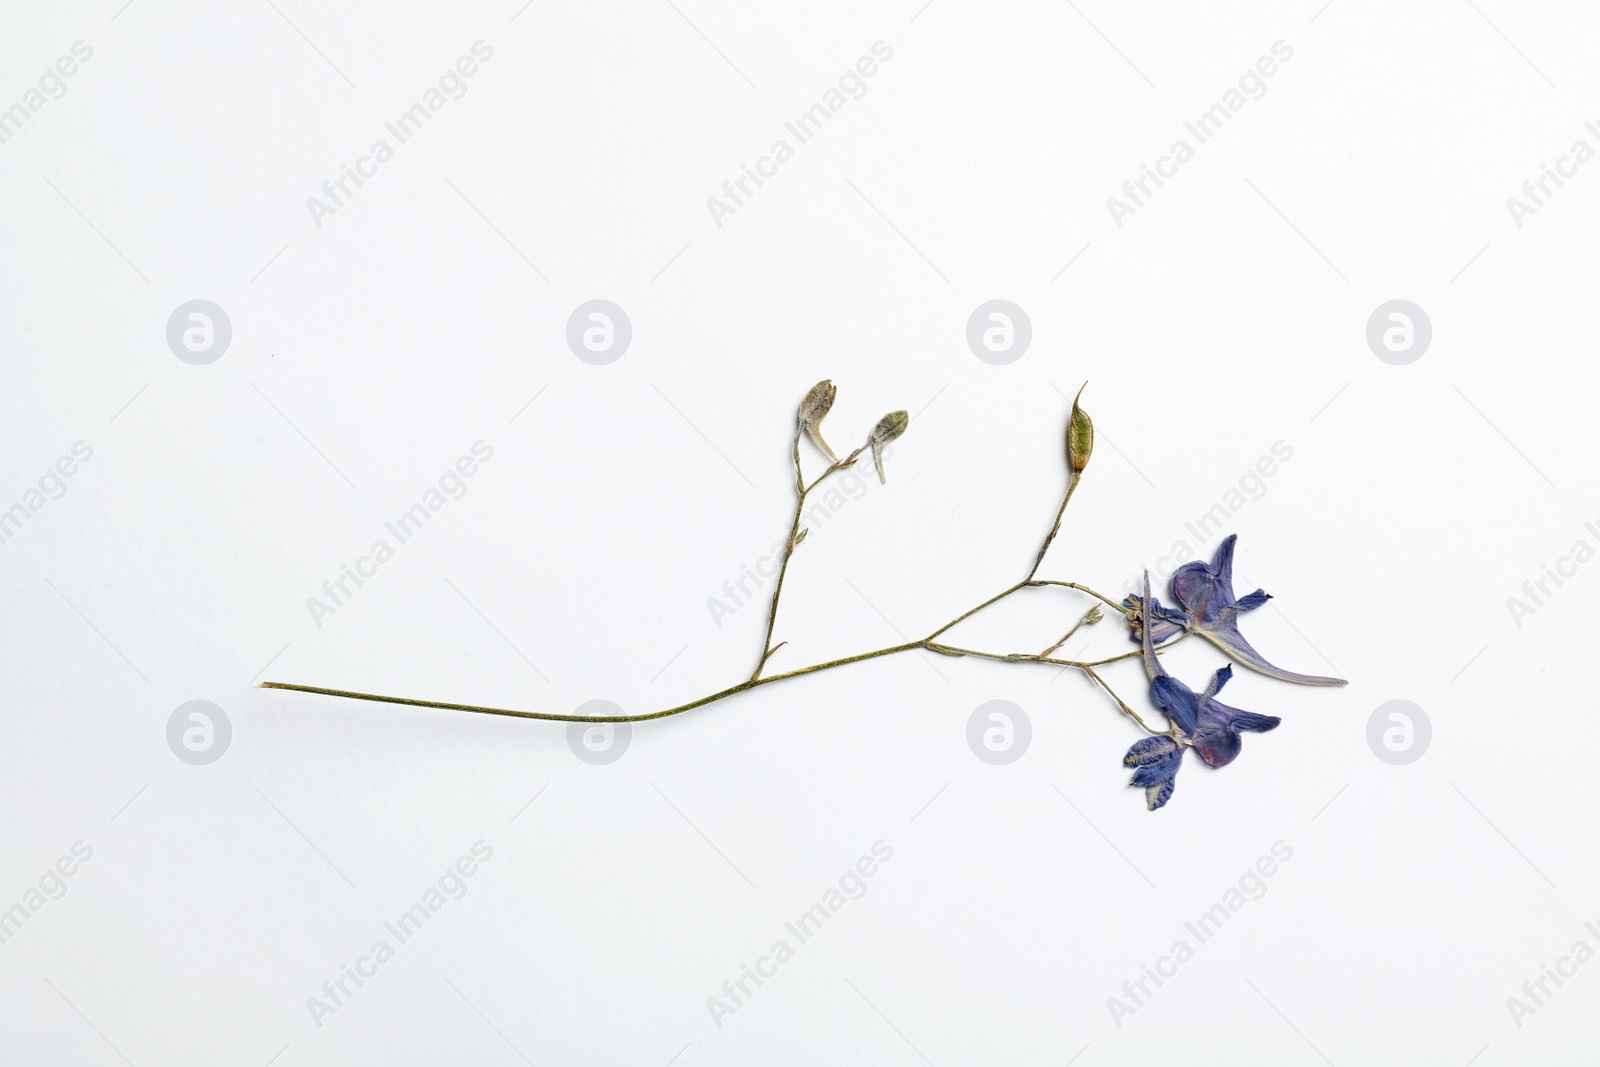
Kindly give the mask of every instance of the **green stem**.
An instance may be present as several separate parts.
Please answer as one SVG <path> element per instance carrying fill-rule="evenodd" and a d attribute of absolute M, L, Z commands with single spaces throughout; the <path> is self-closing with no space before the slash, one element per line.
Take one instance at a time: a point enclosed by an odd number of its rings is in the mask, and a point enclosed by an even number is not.
<path fill-rule="evenodd" d="M 262 682 L 259 687 L 410 706 L 549 721 L 596 723 L 632 723 L 664 718 L 698 708 L 765 684 L 865 660 L 924 647 L 924 642 L 916 641 L 857 654 L 762 678 L 748 680 L 684 704 L 646 714 L 594 717 L 528 711 L 399 697 L 280 682 Z"/>
<path fill-rule="evenodd" d="M 762 653 L 749 681 L 758 681 L 768 659 L 778 650 L 772 643 L 778 606 L 788 565 L 795 549 L 805 502 L 810 492 L 836 471 L 850 467 L 855 463 L 862 450 L 858 448 L 843 460 L 836 460 L 808 486 L 804 482 L 799 449 L 801 431 L 797 429 L 793 442 L 793 461 L 796 479 L 797 499 L 794 516 L 780 565 L 770 606 Z"/>
<path fill-rule="evenodd" d="M 1034 578 L 1047 551 L 1060 530 L 1064 514 L 1080 480 L 1080 472 L 1073 472 L 1053 526 L 1041 545 L 1027 577 L 949 621 L 923 639 L 848 656 L 765 677 L 760 674 L 777 648 L 771 644 L 787 567 L 795 549 L 806 500 L 810 492 L 836 471 L 852 466 L 865 448 L 858 448 L 843 460 L 836 460 L 808 486 L 804 481 L 799 445 L 803 427 L 796 430 L 791 446 L 797 497 L 795 511 L 773 592 L 762 650 L 756 669 L 747 680 L 684 704 L 651 713 L 594 717 L 538 712 L 399 697 L 282 682 L 262 682 L 259 687 L 401 705 L 548 721 L 596 723 L 628 723 L 648 721 L 680 714 L 769 683 L 918 648 L 950 656 L 974 656 L 1002 661 L 1049 663 L 1082 671 L 1114 700 L 1120 710 L 1148 732 L 1155 733 L 1096 673 L 1094 668 L 1142 654 L 1138 651 L 1088 662 L 1050 657 L 1089 618 L 1087 614 L 1058 642 L 1039 654 L 995 654 L 939 643 L 934 639 L 986 608 L 1024 588 L 1054 585 L 1087 593 L 1126 616 L 1127 609 L 1091 588 L 1075 583 Z"/>
<path fill-rule="evenodd" d="M 1046 553 L 1052 542 L 1059 532 L 1063 519 L 1065 511 L 1081 478 L 1081 472 L 1074 471 L 1070 473 L 1068 486 L 1051 531 L 1044 540 L 1037 554 L 1032 567 L 1028 573 L 1026 581 L 1031 581 L 1038 570 Z"/>
<path fill-rule="evenodd" d="M 1124 701 L 1118 696 L 1092 667 L 1087 665 L 1078 667 L 1093 681 L 1112 698 L 1122 712 L 1133 720 L 1150 735 L 1154 736 L 1165 732 L 1154 730 Z"/>
<path fill-rule="evenodd" d="M 1111 696 L 1121 710 L 1148 731 L 1149 727 L 1092 669 L 1143 654 L 1138 650 L 1094 661 L 1075 661 L 1028 653 L 998 654 L 957 647 L 934 641 L 938 636 L 985 608 L 1026 587 L 1054 585 L 1086 592 L 1117 608 L 1111 601 L 1085 586 L 1061 581 L 1023 580 L 965 612 L 922 639 L 833 660 L 766 677 L 756 676 L 698 699 L 660 711 L 636 715 L 594 717 L 527 711 L 384 695 L 282 682 L 262 682 L 259 687 L 402 705 L 548 721 L 606 723 L 627 723 L 647 721 L 680 714 L 766 684 L 865 660 L 920 648 L 948 656 L 971 656 L 1009 662 L 1039 662 L 1081 670 Z M 861 450 L 834 465 L 808 487 L 801 486 L 801 506 L 807 493 L 834 471 L 851 465 Z M 765 640 L 770 642 L 783 573 L 781 567 Z M 1160 647 L 1158 654 L 1187 637 L 1186 633 Z M 774 650 L 765 649 L 761 662 L 763 666 Z M 793 549 L 792 541 L 785 555 L 784 568 Z"/>
<path fill-rule="evenodd" d="M 745 681 L 692 701 L 659 711 L 635 715 L 605 716 L 594 717 L 529 711 L 391 696 L 282 682 L 262 682 L 258 687 L 418 707 L 548 721 L 592 723 L 628 723 L 648 721 L 680 714 L 767 684 L 866 660 L 917 649 L 953 656 L 969 656 L 1011 662 L 1039 662 L 1081 670 L 1110 695 L 1122 711 L 1149 731 L 1142 719 L 1115 694 L 1092 668 L 1106 661 L 1084 662 L 1051 658 L 1033 654 L 999 654 L 941 644 L 927 638 L 831 660 L 782 673 Z M 1157 651 L 1164 651 L 1171 643 Z"/>
<path fill-rule="evenodd" d="M 1026 584 L 1033 586 L 1057 586 L 1072 589 L 1083 592 L 1095 597 L 1121 614 L 1128 615 L 1129 610 L 1117 602 L 1087 586 L 1077 583 L 1053 580 L 1031 579 Z"/>
<path fill-rule="evenodd" d="M 926 646 L 929 650 L 952 656 L 972 656 L 1006 662 L 1034 662 L 1054 665 L 1079 670 L 1087 676 L 1113 700 L 1121 711 L 1132 719 L 1149 734 L 1154 735 L 1164 732 L 1154 730 L 1116 693 L 1093 668 L 1128 656 L 1121 656 L 1108 660 L 1087 662 L 1054 658 L 1039 654 L 999 654 L 928 642 Z M 1168 645 L 1164 645 L 1156 654 L 1165 649 Z M 1142 655 L 1141 651 L 1131 655 Z"/>
<path fill-rule="evenodd" d="M 1024 581 L 1010 587 L 962 614 L 931 633 L 925 640 L 929 642 L 976 613 L 1023 588 L 1028 583 Z"/>
<path fill-rule="evenodd" d="M 1084 625 L 1096 621 L 1101 617 L 1097 606 L 1094 606 L 1079 619 L 1058 641 L 1045 649 L 1040 655 L 1047 656 L 1059 649 Z"/>
<path fill-rule="evenodd" d="M 774 652 L 772 641 L 779 601 L 788 564 L 793 553 L 807 493 L 800 460 L 799 445 L 802 430 L 797 428 L 793 440 L 793 462 L 796 480 L 797 498 L 794 516 L 785 546 L 771 602 L 763 644 L 763 650 L 750 680 L 758 679 L 767 661 Z"/>

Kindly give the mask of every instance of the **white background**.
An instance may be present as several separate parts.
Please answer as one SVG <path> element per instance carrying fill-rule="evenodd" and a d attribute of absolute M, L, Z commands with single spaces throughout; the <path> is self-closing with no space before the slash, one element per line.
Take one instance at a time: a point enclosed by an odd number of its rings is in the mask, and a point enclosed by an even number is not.
<path fill-rule="evenodd" d="M 1593 533 L 1597 163 L 1516 227 L 1505 203 L 1600 118 L 1599 13 L 1580 3 L 1434 2 L 931 4 L 496 3 L 106 2 L 8 5 L 0 24 L 0 108 L 15 104 L 80 39 L 94 55 L 0 150 L 0 509 L 82 440 L 94 455 L 0 550 L 5 721 L 0 908 L 12 906 L 79 840 L 94 856 L 0 950 L 0 1059 L 13 1064 L 1138 1064 L 1591 1063 L 1600 963 L 1586 966 L 1518 1026 L 1506 1004 L 1599 921 L 1588 668 L 1596 636 L 1593 562 L 1516 624 L 1506 600 Z M 1214 550 L 1185 531 L 1279 441 L 1294 453 L 1236 515 L 1238 587 L 1276 595 L 1244 628 L 1269 659 L 1351 679 L 1346 690 L 1303 689 L 1240 671 L 1229 702 L 1285 720 L 1221 772 L 1189 762 L 1168 808 L 1149 814 L 1119 760 L 1138 732 L 1081 677 L 1048 667 L 905 654 L 780 684 L 634 730 L 630 749 L 607 767 L 577 759 L 561 726 L 258 690 L 263 678 L 563 712 L 596 698 L 646 712 L 746 678 L 765 623 L 758 603 L 714 623 L 706 602 L 781 539 L 792 503 L 787 446 L 797 400 L 824 376 L 840 386 L 827 434 L 849 447 L 888 409 L 915 416 L 878 483 L 813 531 L 789 573 L 774 671 L 920 636 L 1023 575 L 1060 499 L 1065 400 L 1082 384 L 1101 442 L 1043 574 L 1115 591 L 1185 541 L 1188 559 Z M 1115 226 L 1105 204 L 1280 39 L 1294 56 L 1138 213 Z M 719 228 L 705 206 L 880 39 L 894 54 L 827 126 Z M 318 625 L 306 605 L 479 440 L 494 456 L 348 603 Z M 480 839 L 495 852 L 453 900 L 320 1027 L 307 1005 Z M 706 1005 L 880 839 L 894 858 L 720 1027 Z M 480 39 L 494 56 L 320 228 L 305 206 Z M 1293 859 L 1120 1027 L 1107 1005 L 1280 840 Z M 1063 590 L 1025 593 L 959 632 L 972 647 L 1033 651 L 1055 639 L 1087 601 Z M 567 316 L 594 297 L 626 309 L 634 341 L 618 362 L 592 367 L 566 348 Z M 1419 362 L 1392 367 L 1367 348 L 1367 316 L 1395 297 L 1423 306 L 1435 337 Z M 973 308 L 1000 297 L 1027 310 L 1033 345 L 1010 366 L 981 363 L 964 339 Z M 1019 762 L 988 766 L 965 743 L 971 711 L 997 697 L 1026 710 L 1034 739 Z M 167 317 L 197 297 L 226 309 L 233 342 L 210 366 L 182 363 L 166 345 Z M 1434 727 L 1423 759 L 1392 767 L 1367 746 L 1368 717 L 1392 698 L 1419 704 Z M 220 761 L 193 767 L 167 747 L 167 719 L 194 698 L 222 706 L 234 733 Z M 1171 665 L 1198 689 L 1222 656 L 1186 645 Z M 1131 647 L 1110 620 L 1068 646 L 1092 655 Z M 1148 705 L 1133 663 L 1107 675 L 1140 708 Z"/>

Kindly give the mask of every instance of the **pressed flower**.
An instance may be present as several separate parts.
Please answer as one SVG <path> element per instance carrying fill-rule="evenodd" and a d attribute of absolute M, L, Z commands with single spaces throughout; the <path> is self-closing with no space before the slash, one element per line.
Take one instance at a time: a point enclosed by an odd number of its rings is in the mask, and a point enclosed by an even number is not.
<path fill-rule="evenodd" d="M 1223 704 L 1214 697 L 1233 676 L 1230 665 L 1219 669 L 1206 689 L 1200 695 L 1168 673 L 1155 654 L 1153 640 L 1154 618 L 1146 617 L 1141 628 L 1145 667 L 1151 683 L 1151 699 L 1173 725 L 1173 733 L 1144 738 L 1132 745 L 1124 758 L 1124 765 L 1135 768 L 1131 784 L 1145 788 L 1148 809 L 1154 810 L 1165 805 L 1172 795 L 1185 750 L 1192 747 L 1206 764 L 1214 768 L 1225 766 L 1237 757 L 1242 747 L 1240 732 L 1265 732 L 1277 727 L 1281 721 L 1278 717 L 1258 715 Z M 1152 602 L 1147 573 L 1141 614 L 1148 616 Z"/>
<path fill-rule="evenodd" d="M 1140 596 L 1128 596 L 1121 605 L 1083 584 L 1036 577 L 1063 524 L 1065 513 L 1091 459 L 1095 437 L 1093 421 L 1080 405 L 1083 390 L 1073 399 L 1062 442 L 1069 473 L 1053 527 L 1044 538 L 1025 577 L 921 637 L 783 671 L 767 674 L 768 661 L 789 642 L 775 640 L 780 601 L 796 548 L 808 538 L 805 516 L 825 517 L 830 507 L 807 512 L 808 502 L 828 478 L 851 469 L 869 453 L 880 480 L 885 480 L 885 450 L 905 433 L 910 419 L 904 410 L 891 411 L 872 427 L 864 443 L 841 459 L 824 439 L 820 428 L 837 398 L 834 383 L 825 379 L 812 386 L 798 406 L 787 436 L 793 464 L 793 514 L 776 570 L 762 572 L 773 579 L 763 641 L 750 676 L 704 696 L 661 710 L 628 715 L 594 716 L 471 705 L 269 681 L 262 686 L 341 698 L 576 724 L 643 722 L 680 714 L 768 684 L 881 657 L 921 650 L 954 657 L 977 657 L 999 662 L 1061 665 L 1079 670 L 1148 735 L 1128 748 L 1124 761 L 1152 810 L 1168 804 L 1187 751 L 1215 769 L 1228 765 L 1240 754 L 1243 733 L 1273 730 L 1281 720 L 1227 706 L 1216 699 L 1235 669 L 1223 665 L 1200 693 L 1168 673 L 1156 656 L 1178 637 L 1197 633 L 1226 652 L 1237 663 L 1279 679 L 1313 685 L 1345 685 L 1341 679 L 1294 674 L 1265 661 L 1239 634 L 1237 617 L 1268 601 L 1261 589 L 1237 598 L 1232 587 L 1233 535 L 1224 540 L 1211 563 L 1196 561 L 1180 567 L 1171 581 L 1170 607 L 1152 597 L 1148 572 Z M 943 635 L 980 612 L 1024 590 L 1050 586 L 1076 589 L 1124 612 L 1140 651 L 1086 662 L 1055 656 L 1080 628 L 1102 619 L 1100 604 L 1091 605 L 1057 642 L 1038 652 L 991 652 L 943 643 Z M 1155 734 L 1143 716 L 1113 690 L 1097 668 L 1139 657 L 1149 678 L 1150 698 L 1168 719 L 1166 731 Z M 808 484 L 802 465 L 801 437 L 807 437 L 831 462 Z M 715 598 L 711 602 L 713 621 L 733 610 Z M 726 582 L 723 589 L 736 604 L 744 603 Z M 654 551 L 653 539 L 639 551 Z M 741 577 L 737 588 L 748 595 Z"/>
<path fill-rule="evenodd" d="M 1183 610 L 1168 609 L 1152 598 L 1148 614 L 1140 597 L 1130 595 L 1123 603 L 1130 608 L 1130 631 L 1137 641 L 1147 626 L 1156 645 L 1182 632 L 1194 632 L 1215 644 L 1243 666 L 1274 678 L 1306 685 L 1325 686 L 1346 686 L 1344 679 L 1300 674 L 1272 665 L 1244 639 L 1238 628 L 1238 615 L 1264 605 L 1271 597 L 1260 588 L 1236 599 L 1232 585 L 1232 563 L 1237 534 L 1224 539 L 1210 564 L 1195 560 L 1178 568 L 1171 579 L 1170 592 Z"/>

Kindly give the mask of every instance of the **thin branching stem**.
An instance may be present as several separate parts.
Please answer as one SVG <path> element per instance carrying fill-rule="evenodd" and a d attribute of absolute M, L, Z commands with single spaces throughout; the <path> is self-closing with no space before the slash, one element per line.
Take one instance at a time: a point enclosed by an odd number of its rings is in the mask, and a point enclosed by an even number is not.
<path fill-rule="evenodd" d="M 1068 486 L 1056 517 L 1053 527 L 1042 543 L 1032 567 L 1028 573 L 1027 581 L 1031 581 L 1037 572 L 1050 545 L 1059 532 L 1063 519 L 1065 511 L 1081 478 L 1081 472 L 1074 471 L 1069 474 Z"/>
<path fill-rule="evenodd" d="M 926 638 L 836 659 L 785 672 L 743 682 L 681 705 L 649 713 L 614 716 L 581 716 L 569 714 L 547 713 L 392 696 L 281 682 L 264 682 L 258 687 L 417 707 L 549 721 L 592 723 L 634 723 L 674 716 L 767 684 L 875 658 L 918 649 L 954 656 L 969 656 L 1011 662 L 1039 662 L 1081 670 L 1096 681 L 1118 704 L 1123 711 L 1144 726 L 1143 722 L 1106 684 L 1092 668 L 1095 664 L 1041 657 L 1034 654 L 998 654 L 940 644 Z"/>
<path fill-rule="evenodd" d="M 1056 642 L 1044 650 L 1040 655 L 1047 656 L 1061 648 L 1082 626 L 1097 621 L 1102 617 L 1096 605 L 1088 611 Z"/>
<path fill-rule="evenodd" d="M 1132 719 L 1151 736 L 1167 732 L 1152 729 L 1121 697 L 1117 695 L 1097 672 L 1090 666 L 1082 664 L 1079 668 L 1103 690 L 1109 695 L 1123 713 Z"/>
<path fill-rule="evenodd" d="M 304 692 L 323 695 L 419 707 L 549 721 L 596 723 L 630 723 L 654 720 L 680 714 L 761 686 L 786 679 L 865 660 L 923 647 L 923 642 L 917 641 L 856 654 L 783 673 L 746 681 L 681 705 L 659 711 L 635 715 L 607 716 L 580 716 L 568 714 L 548 713 L 424 700 L 277 682 L 264 682 L 258 687 Z"/>
<path fill-rule="evenodd" d="M 745 681 L 680 705 L 652 712 L 633 715 L 593 716 L 539 712 L 392 696 L 282 682 L 263 682 L 259 687 L 418 707 L 548 721 L 606 724 L 642 722 L 678 715 L 767 684 L 875 658 L 919 649 L 953 657 L 969 656 L 1005 662 L 1044 663 L 1080 671 L 1108 695 L 1119 709 L 1150 734 L 1158 734 L 1108 685 L 1095 668 L 1142 655 L 1139 650 L 1088 662 L 1052 657 L 1080 627 L 1098 617 L 1098 608 L 1090 608 L 1061 639 L 1040 653 L 994 653 L 961 647 L 938 641 L 939 637 L 974 615 L 1025 588 L 1057 586 L 1085 593 L 1126 616 L 1130 611 L 1103 594 L 1078 583 L 1036 578 L 1040 565 L 1061 528 L 1065 512 L 1081 478 L 1081 471 L 1072 471 L 1053 525 L 1044 539 L 1025 578 L 952 619 L 923 638 L 763 677 L 762 673 L 769 659 L 785 642 L 771 644 L 788 564 L 803 536 L 800 525 L 808 495 L 830 475 L 853 466 L 866 447 L 858 448 L 843 459 L 835 459 L 809 486 L 805 480 L 800 455 L 800 440 L 805 426 L 797 427 L 791 447 L 796 495 L 795 509 L 773 590 L 761 652 L 755 671 Z M 1155 651 L 1159 654 L 1176 643 L 1176 639 Z"/>
<path fill-rule="evenodd" d="M 801 431 L 797 429 L 792 448 L 797 496 L 795 510 L 776 580 L 769 611 L 762 653 L 750 680 L 757 681 L 767 662 L 783 643 L 775 647 L 772 642 L 778 608 L 788 565 L 800 538 L 800 525 L 806 500 L 809 494 L 828 477 L 838 471 L 854 465 L 862 450 L 858 449 L 843 460 L 836 460 L 807 487 L 804 480 L 799 447 Z"/>
<path fill-rule="evenodd" d="M 931 641 L 971 616 L 1018 591 L 1025 586 L 1027 582 L 1019 582 L 963 613 L 934 631 L 928 636 L 927 640 Z"/>
<path fill-rule="evenodd" d="M 1078 583 L 1043 579 L 1031 579 L 1026 584 L 1032 586 L 1057 586 L 1077 590 L 1093 596 L 1120 613 L 1126 616 L 1130 613 L 1128 609 L 1118 602 L 1111 599 L 1089 587 Z"/>
<path fill-rule="evenodd" d="M 772 641 L 778 606 L 789 561 L 794 551 L 807 492 L 802 471 L 799 446 L 802 428 L 797 428 L 793 439 L 792 450 L 796 490 L 796 503 L 794 515 L 784 549 L 769 610 L 766 631 L 757 665 L 751 676 L 752 681 L 759 677 L 767 661 L 775 651 Z"/>

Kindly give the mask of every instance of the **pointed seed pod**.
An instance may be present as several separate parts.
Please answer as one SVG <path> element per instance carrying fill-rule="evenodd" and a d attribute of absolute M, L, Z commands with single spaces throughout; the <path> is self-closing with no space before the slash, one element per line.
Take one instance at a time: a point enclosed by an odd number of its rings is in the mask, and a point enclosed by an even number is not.
<path fill-rule="evenodd" d="M 880 483 L 887 483 L 882 460 L 884 448 L 904 433 L 908 425 L 909 417 L 906 411 L 900 410 L 884 416 L 873 429 L 869 435 L 868 441 L 880 479 Z"/>
<path fill-rule="evenodd" d="M 803 400 L 798 412 L 798 421 L 818 447 L 832 460 L 837 461 L 837 456 L 821 436 L 820 423 L 832 407 L 836 393 L 836 388 L 830 380 L 823 380 L 814 385 Z"/>
<path fill-rule="evenodd" d="M 1066 435 L 1066 452 L 1070 469 L 1075 473 L 1080 473 L 1086 468 L 1093 450 L 1094 442 L 1094 434 L 1092 420 L 1079 405 L 1075 396 Z M 1085 384 L 1078 394 L 1080 398 Z"/>

